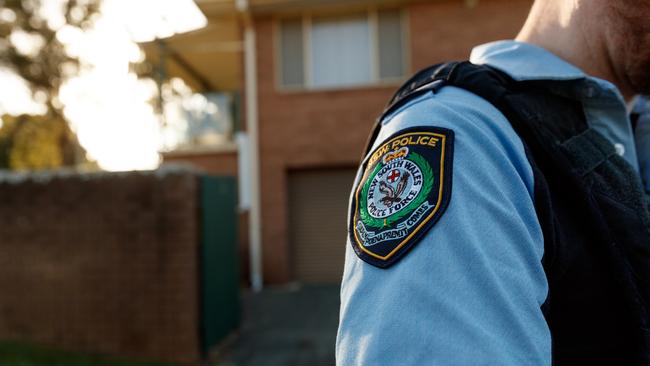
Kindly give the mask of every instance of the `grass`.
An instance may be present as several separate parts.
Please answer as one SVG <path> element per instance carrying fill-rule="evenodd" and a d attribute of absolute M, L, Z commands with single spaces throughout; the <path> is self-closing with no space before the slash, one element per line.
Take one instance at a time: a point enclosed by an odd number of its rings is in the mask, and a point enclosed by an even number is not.
<path fill-rule="evenodd" d="M 183 366 L 179 364 L 172 363 L 149 361 L 138 361 L 114 358 L 96 355 L 67 352 L 45 347 L 29 345 L 21 343 L 9 342 L 0 342 L 0 366 Z"/>

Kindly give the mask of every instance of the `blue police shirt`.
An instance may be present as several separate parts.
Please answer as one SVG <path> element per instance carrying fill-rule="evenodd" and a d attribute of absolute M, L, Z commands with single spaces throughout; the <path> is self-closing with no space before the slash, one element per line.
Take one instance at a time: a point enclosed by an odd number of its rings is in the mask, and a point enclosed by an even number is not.
<path fill-rule="evenodd" d="M 543 237 L 533 203 L 533 174 L 521 141 L 503 115 L 484 99 L 464 90 L 449 86 L 437 92 L 416 97 L 384 119 L 375 147 L 392 135 L 409 127 L 434 126 L 452 129 L 455 134 L 451 201 L 446 211 L 415 247 L 396 264 L 386 269 L 377 268 L 359 259 L 348 242 L 342 283 L 340 321 L 336 347 L 337 365 L 549 365 L 551 361 L 551 335 L 540 308 L 547 296 L 548 286 L 541 262 L 543 254 Z M 475 47 L 470 58 L 473 63 L 492 65 L 519 80 L 574 80 L 573 87 L 557 90 L 583 100 L 588 123 L 613 142 L 621 155 L 638 171 L 635 145 L 624 101 L 615 87 L 609 82 L 587 76 L 580 70 L 541 48 L 516 41 L 501 41 Z"/>

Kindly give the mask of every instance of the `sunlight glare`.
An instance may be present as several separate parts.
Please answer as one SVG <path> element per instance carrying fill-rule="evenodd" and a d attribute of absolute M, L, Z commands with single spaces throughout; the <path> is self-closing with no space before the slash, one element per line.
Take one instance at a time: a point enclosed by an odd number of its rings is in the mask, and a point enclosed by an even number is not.
<path fill-rule="evenodd" d="M 206 19 L 192 0 L 105 0 L 102 6 L 102 12 L 93 29 L 84 33 L 62 24 L 60 16 L 61 0 L 44 0 L 44 11 L 51 15 L 48 24 L 58 30 L 56 36 L 63 43 L 70 54 L 81 59 L 82 67 L 78 75 L 67 81 L 60 90 L 60 100 L 64 106 L 64 113 L 90 158 L 95 159 L 102 168 L 108 170 L 132 170 L 156 168 L 160 163 L 159 153 L 164 139 L 160 123 L 150 102 L 157 92 L 154 82 L 137 79 L 135 75 L 129 73 L 129 62 L 141 61 L 142 53 L 134 41 L 144 41 L 201 28 L 207 24 Z M 0 69 L 0 82 L 11 87 L 0 89 L 0 114 L 43 113 L 45 108 L 34 102 L 24 82 L 10 72 Z M 24 44 L 24 51 L 29 52 L 38 45 L 20 33 L 17 42 Z"/>

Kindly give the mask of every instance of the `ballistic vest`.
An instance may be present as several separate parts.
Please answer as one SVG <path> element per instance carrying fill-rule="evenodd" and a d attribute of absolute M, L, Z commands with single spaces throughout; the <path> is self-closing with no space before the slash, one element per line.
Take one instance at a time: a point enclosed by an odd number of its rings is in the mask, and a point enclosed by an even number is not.
<path fill-rule="evenodd" d="M 616 151 L 613 145 L 598 132 L 588 126 L 581 102 L 552 92 L 549 87 L 562 88 L 564 81 L 556 81 L 552 85 L 538 81 L 515 81 L 504 73 L 486 65 L 475 65 L 465 61 L 432 66 L 417 73 L 398 90 L 388 104 L 370 136 L 366 149 L 367 155 L 379 132 L 382 118 L 422 93 L 436 93 L 440 88 L 449 85 L 461 88 L 480 96 L 496 107 L 508 120 L 522 141 L 534 175 L 534 201 L 536 213 L 544 236 L 544 254 L 542 262 L 549 286 L 548 296 L 541 308 L 551 332 L 553 365 L 650 365 L 650 253 L 650 216 L 647 199 L 638 174 Z"/>

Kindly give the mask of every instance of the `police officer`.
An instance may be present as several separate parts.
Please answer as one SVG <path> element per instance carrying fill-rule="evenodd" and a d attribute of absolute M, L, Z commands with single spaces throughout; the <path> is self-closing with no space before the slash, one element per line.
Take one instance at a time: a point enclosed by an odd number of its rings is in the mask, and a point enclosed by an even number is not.
<path fill-rule="evenodd" d="M 634 133 L 626 105 L 636 95 L 650 91 L 650 1 L 536 0 L 522 30 L 515 40 L 493 42 L 473 48 L 469 62 L 436 66 L 415 75 L 391 100 L 373 133 L 350 198 L 349 234 L 342 285 L 340 322 L 336 347 L 338 365 L 625 365 L 650 364 L 648 310 L 650 224 L 642 181 L 650 192 L 650 170 L 642 163 L 650 160 L 650 136 L 649 119 L 639 118 Z"/>

